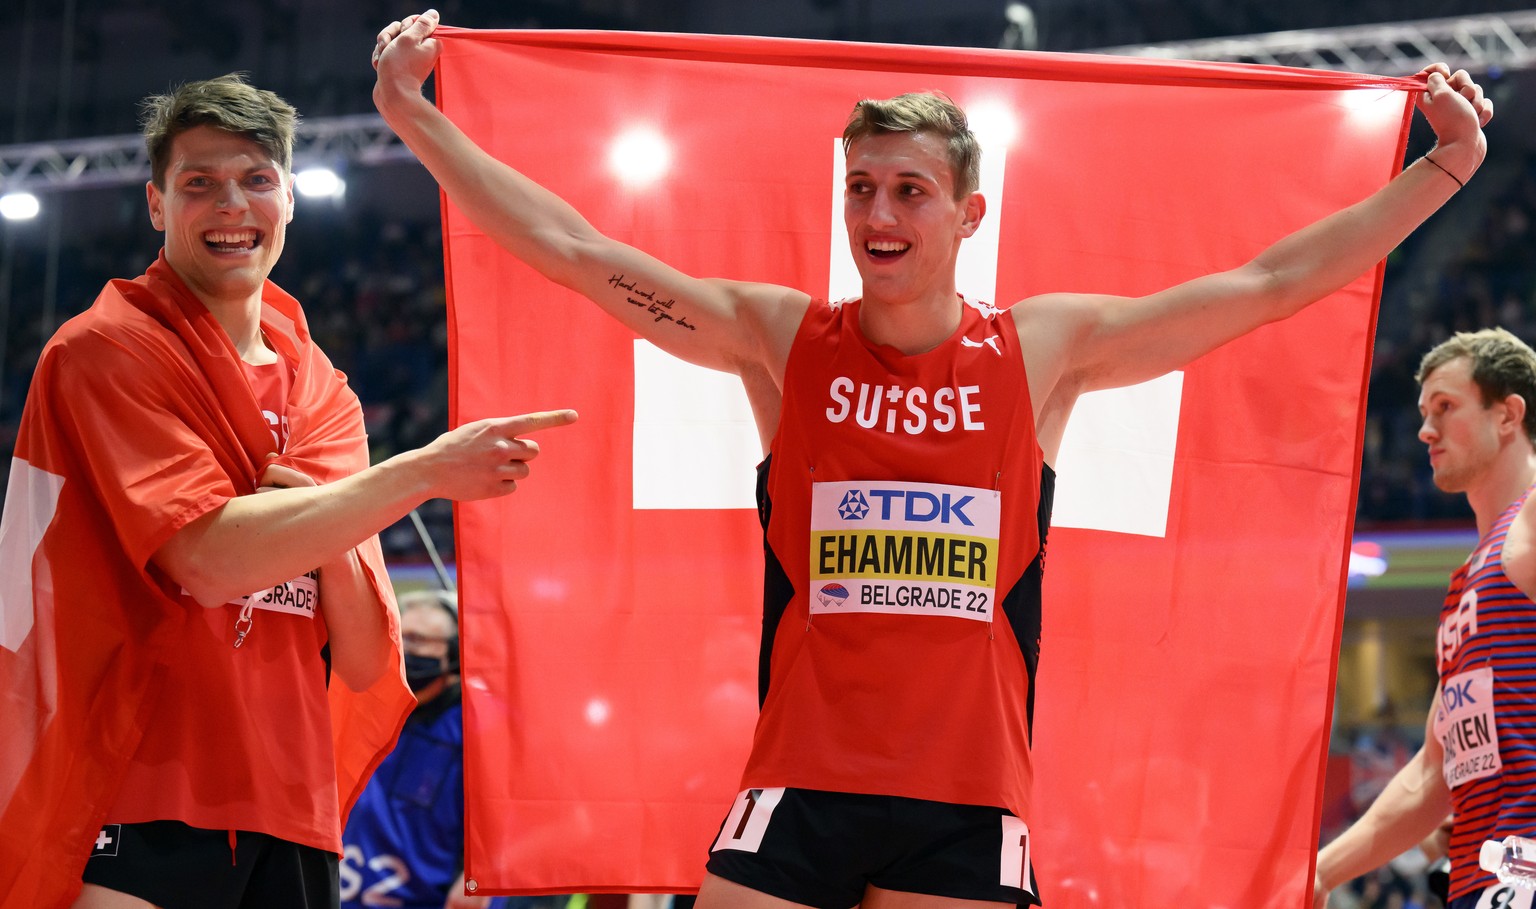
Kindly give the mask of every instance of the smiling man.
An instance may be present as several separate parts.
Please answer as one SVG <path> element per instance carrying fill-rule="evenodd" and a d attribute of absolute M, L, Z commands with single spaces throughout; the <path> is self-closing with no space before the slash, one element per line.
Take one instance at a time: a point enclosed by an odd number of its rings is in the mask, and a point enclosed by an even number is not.
<path fill-rule="evenodd" d="M 1281 240 L 1247 264 L 1136 299 L 1068 292 L 1034 297 L 1005 310 L 956 293 L 956 256 L 988 212 L 978 186 L 980 148 L 963 111 L 941 95 L 915 94 L 857 103 L 845 127 L 845 227 L 863 287 L 859 298 L 826 302 L 792 287 L 693 277 L 604 234 L 561 199 L 479 148 L 422 96 L 421 87 L 440 53 L 435 12 L 386 26 L 377 39 L 375 104 L 463 212 L 500 245 L 547 277 L 584 295 L 649 342 L 690 363 L 735 374 L 744 385 L 766 453 L 758 489 L 767 545 L 759 720 L 741 787 L 712 846 L 698 904 L 709 909 L 1003 907 L 1040 901 L 1030 864 L 1031 709 L 1041 627 L 1040 586 L 1057 451 L 1074 404 L 1082 393 L 1152 380 L 1267 322 L 1285 318 L 1363 274 L 1450 197 L 1481 164 L 1491 106 L 1467 73 L 1432 67 L 1419 104 L 1441 142 L 1377 194 Z M 671 301 L 658 322 L 636 297 Z"/>
<path fill-rule="evenodd" d="M 293 213 L 290 168 L 296 112 L 280 98 L 229 76 L 183 86 L 145 102 L 145 136 L 153 169 L 146 196 L 152 222 L 166 237 L 161 255 L 139 279 L 111 281 L 88 310 L 61 327 L 41 355 L 24 411 L 0 529 L 0 645 L 9 740 L 0 753 L 0 892 L 6 905 L 213 907 L 336 905 L 342 810 L 415 703 L 402 676 L 398 624 L 376 533 L 428 498 L 478 499 L 511 493 L 538 447 L 518 434 L 572 421 L 571 411 L 479 421 L 370 468 L 359 400 L 311 339 L 299 304 L 269 281 Z"/>

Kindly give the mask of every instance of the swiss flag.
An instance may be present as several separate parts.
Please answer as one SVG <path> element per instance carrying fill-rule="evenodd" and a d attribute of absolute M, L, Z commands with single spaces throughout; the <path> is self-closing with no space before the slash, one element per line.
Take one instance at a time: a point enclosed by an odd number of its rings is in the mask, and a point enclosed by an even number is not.
<path fill-rule="evenodd" d="M 859 292 L 842 232 L 838 137 L 854 100 L 941 89 L 970 111 L 983 143 L 987 222 L 961 255 L 960 291 L 1002 305 L 1048 290 L 1140 294 L 1242 263 L 1280 236 L 1365 196 L 1399 171 L 1416 82 L 1258 67 L 706 36 L 444 30 L 438 103 L 479 143 L 576 205 L 598 228 L 691 274 L 778 283 L 834 298 Z M 1057 514 L 1050 541 L 1034 744 L 1038 779 L 1028 847 L 1047 906 L 1301 907 L 1310 890 L 1379 268 L 1291 320 L 1266 327 L 1152 383 L 1083 399 L 1058 460 Z M 681 365 L 504 253 L 445 201 L 455 421 L 566 406 L 580 410 L 582 422 L 544 440 L 546 453 L 515 497 L 460 507 L 458 533 L 465 634 L 467 873 L 481 892 L 690 891 L 699 884 L 708 847 L 733 801 L 755 718 L 763 550 L 751 489 L 760 449 L 734 378 Z"/>

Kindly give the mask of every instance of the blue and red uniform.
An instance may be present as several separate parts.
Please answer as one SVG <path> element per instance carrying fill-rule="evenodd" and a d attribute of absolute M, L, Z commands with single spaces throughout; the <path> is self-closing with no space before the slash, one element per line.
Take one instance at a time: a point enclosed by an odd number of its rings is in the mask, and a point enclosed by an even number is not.
<path fill-rule="evenodd" d="M 1450 896 L 1453 900 L 1498 884 L 1495 876 L 1479 869 L 1478 856 L 1482 842 L 1511 835 L 1536 836 L 1536 646 L 1536 605 L 1505 573 L 1501 559 L 1508 530 L 1530 494 L 1529 490 L 1503 512 L 1477 548 L 1453 574 L 1440 616 L 1437 655 L 1442 697 L 1436 708 L 1433 730 L 1445 750 L 1444 774 L 1451 789 L 1454 817 L 1450 842 L 1451 877 Z"/>

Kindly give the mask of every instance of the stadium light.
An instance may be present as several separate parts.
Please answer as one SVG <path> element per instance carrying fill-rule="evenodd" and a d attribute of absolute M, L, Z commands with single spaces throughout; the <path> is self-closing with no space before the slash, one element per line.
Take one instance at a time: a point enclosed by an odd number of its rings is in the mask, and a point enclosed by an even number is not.
<path fill-rule="evenodd" d="M 9 221 L 20 221 L 34 219 L 40 212 L 40 202 L 37 196 L 31 193 L 22 191 L 17 191 L 0 195 L 0 216 Z"/>
<path fill-rule="evenodd" d="M 300 195 L 310 198 L 340 198 L 345 192 L 345 183 L 335 171 L 326 167 L 312 167 L 299 171 L 294 178 L 294 188 Z"/>

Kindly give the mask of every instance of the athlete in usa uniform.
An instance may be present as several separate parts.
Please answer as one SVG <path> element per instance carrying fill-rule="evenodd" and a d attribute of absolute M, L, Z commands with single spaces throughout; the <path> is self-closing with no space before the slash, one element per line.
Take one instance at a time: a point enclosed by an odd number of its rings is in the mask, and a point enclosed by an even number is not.
<path fill-rule="evenodd" d="M 1449 894 L 1453 900 L 1498 884 L 1494 875 L 1479 868 L 1478 856 L 1483 841 L 1513 835 L 1536 837 L 1536 623 L 1536 604 L 1504 573 L 1503 552 L 1509 529 L 1530 496 L 1529 488 L 1501 516 L 1467 561 L 1454 572 L 1441 612 L 1437 663 L 1440 679 L 1440 695 L 1431 724 L 1444 753 L 1443 774 L 1450 789 L 1454 820 L 1450 838 L 1451 884 Z"/>
<path fill-rule="evenodd" d="M 1450 815 L 1450 909 L 1532 909 L 1532 891 L 1504 884 L 1478 866 L 1481 844 L 1511 835 L 1536 837 L 1536 661 L 1532 657 L 1536 631 L 1536 511 L 1529 507 L 1536 463 L 1536 352 L 1506 331 L 1493 329 L 1455 335 L 1427 353 L 1420 366 L 1421 439 L 1428 447 L 1436 485 L 1443 491 L 1465 493 L 1477 519 L 1480 543 L 1453 575 L 1440 614 L 1437 638 L 1438 687 L 1426 722 L 1424 746 L 1408 761 L 1357 822 L 1317 854 L 1314 907 L 1322 908 L 1330 890 L 1387 862 L 1431 836 Z"/>

